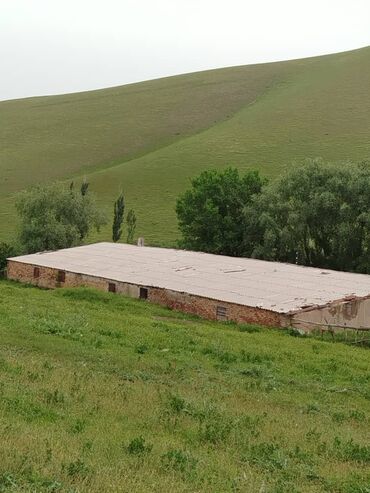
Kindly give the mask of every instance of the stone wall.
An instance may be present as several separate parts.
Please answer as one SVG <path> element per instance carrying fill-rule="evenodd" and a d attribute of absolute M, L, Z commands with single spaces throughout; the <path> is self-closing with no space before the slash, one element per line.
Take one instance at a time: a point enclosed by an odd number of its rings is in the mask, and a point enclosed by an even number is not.
<path fill-rule="evenodd" d="M 159 288 L 142 286 L 81 274 L 66 271 L 64 281 L 59 280 L 58 270 L 14 261 L 8 261 L 7 275 L 9 279 L 31 284 L 44 288 L 88 286 L 108 292 L 110 283 L 116 293 L 136 298 L 140 298 L 140 288 L 146 288 L 148 301 L 187 313 L 194 314 L 209 320 L 230 320 L 241 323 L 250 323 L 275 327 L 288 325 L 288 320 L 283 316 L 275 312 L 258 308 L 224 302 L 180 292 Z"/>

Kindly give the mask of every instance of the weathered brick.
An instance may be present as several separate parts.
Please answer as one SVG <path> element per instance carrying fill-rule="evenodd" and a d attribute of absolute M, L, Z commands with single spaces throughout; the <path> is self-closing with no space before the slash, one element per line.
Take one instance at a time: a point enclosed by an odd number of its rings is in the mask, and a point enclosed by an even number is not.
<path fill-rule="evenodd" d="M 7 274 L 9 279 L 32 284 L 39 287 L 53 289 L 59 287 L 72 287 L 83 286 L 92 287 L 104 291 L 108 291 L 110 282 L 116 285 L 116 293 L 138 298 L 140 287 L 148 287 L 148 301 L 190 314 L 194 314 L 209 320 L 217 320 L 217 307 L 226 307 L 226 319 L 241 323 L 250 323 L 275 327 L 283 326 L 285 322 L 284 317 L 275 312 L 258 308 L 230 303 L 161 288 L 135 285 L 103 278 L 65 271 L 65 279 L 63 283 L 58 282 L 58 270 L 51 268 L 23 263 L 10 260 L 8 264 Z M 38 277 L 34 277 L 34 267 L 39 267 Z"/>

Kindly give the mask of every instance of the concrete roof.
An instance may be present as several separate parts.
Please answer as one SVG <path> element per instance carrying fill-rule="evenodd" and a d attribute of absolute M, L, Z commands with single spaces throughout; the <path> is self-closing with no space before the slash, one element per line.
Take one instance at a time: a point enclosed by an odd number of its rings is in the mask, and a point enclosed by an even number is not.
<path fill-rule="evenodd" d="M 181 250 L 147 247 L 141 247 L 124 244 L 104 243 L 98 243 L 64 250 L 27 255 L 11 259 L 19 262 L 48 267 L 140 285 L 164 288 L 180 292 L 185 292 L 217 300 L 255 307 L 259 307 L 281 313 L 299 310 L 308 305 L 321 305 L 350 296 L 362 297 L 370 295 L 370 275 L 349 273 L 246 258 L 236 258 Z"/>

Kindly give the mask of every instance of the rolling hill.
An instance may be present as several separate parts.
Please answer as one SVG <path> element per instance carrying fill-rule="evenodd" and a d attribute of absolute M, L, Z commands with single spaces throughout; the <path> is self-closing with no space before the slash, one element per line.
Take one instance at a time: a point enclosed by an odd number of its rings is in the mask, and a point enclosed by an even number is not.
<path fill-rule="evenodd" d="M 370 160 L 370 46 L 358 50 L 314 58 L 215 70 L 167 78 L 91 92 L 5 101 L 0 103 L 0 239 L 9 238 L 15 231 L 14 193 L 33 184 L 57 179 L 80 180 L 86 175 L 104 208 L 111 214 L 112 204 L 120 189 L 125 191 L 129 207 L 134 207 L 138 217 L 138 234 L 143 235 L 151 244 L 170 245 L 177 239 L 177 231 L 174 204 L 178 194 L 188 186 L 190 178 L 204 169 L 232 165 L 241 169 L 256 168 L 269 178 L 277 175 L 282 169 L 306 158 L 321 157 L 328 161 Z M 110 239 L 110 226 L 99 234 L 100 239 Z"/>
<path fill-rule="evenodd" d="M 370 426 L 369 349 L 311 338 L 294 338 L 286 331 L 203 321 L 141 301 L 82 288 L 47 291 L 0 280 L 0 435 L 1 439 L 0 490 L 5 493 L 34 492 L 174 492 L 237 492 L 366 493 L 370 482 Z"/>

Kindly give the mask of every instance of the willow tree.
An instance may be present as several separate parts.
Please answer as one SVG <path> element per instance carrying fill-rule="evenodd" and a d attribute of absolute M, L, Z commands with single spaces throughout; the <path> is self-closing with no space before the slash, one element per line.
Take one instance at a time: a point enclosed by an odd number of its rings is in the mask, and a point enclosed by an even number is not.
<path fill-rule="evenodd" d="M 17 195 L 16 206 L 20 219 L 19 241 L 25 251 L 29 253 L 46 250 L 54 250 L 79 245 L 85 240 L 93 229 L 99 230 L 106 221 L 105 216 L 98 208 L 94 197 L 91 193 L 83 195 L 72 187 L 59 183 L 55 183 L 47 185 L 39 185 Z"/>
<path fill-rule="evenodd" d="M 262 232 L 259 242 L 254 246 L 253 255 L 260 258 L 298 263 L 311 266 L 370 273 L 370 167 L 368 163 L 337 165 L 326 164 L 317 160 L 292 168 L 268 186 L 254 204 L 254 214 Z"/>

